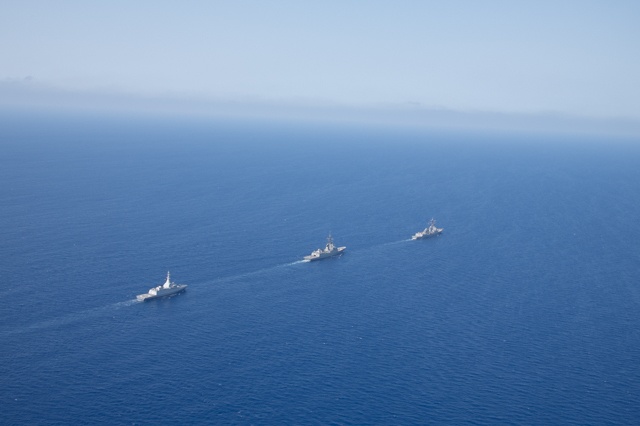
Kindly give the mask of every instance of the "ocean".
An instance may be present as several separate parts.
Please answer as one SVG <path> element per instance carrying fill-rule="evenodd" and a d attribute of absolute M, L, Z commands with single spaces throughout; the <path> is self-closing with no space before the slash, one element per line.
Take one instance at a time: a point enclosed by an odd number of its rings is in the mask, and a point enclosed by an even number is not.
<path fill-rule="evenodd" d="M 32 424 L 638 424 L 640 411 L 640 141 L 600 136 L 474 132 L 393 127 L 369 124 L 110 116 L 41 113 L 2 115 L 0 137 L 0 424 Z M 168 270 L 174 281 L 189 285 L 185 294 L 141 304 L 134 297 L 163 282 Z M 324 245 L 328 233 L 347 251 L 340 257 L 309 263 L 301 262 L 303 256 Z M 445 232 L 432 239 L 410 241 L 412 234 L 425 228 L 432 217 Z"/>

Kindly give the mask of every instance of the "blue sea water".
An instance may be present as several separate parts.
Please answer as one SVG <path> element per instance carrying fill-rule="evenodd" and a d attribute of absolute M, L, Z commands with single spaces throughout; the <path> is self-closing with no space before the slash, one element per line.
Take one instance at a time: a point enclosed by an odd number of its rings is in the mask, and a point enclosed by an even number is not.
<path fill-rule="evenodd" d="M 600 137 L 444 132 L 360 125 L 106 117 L 51 115 L 4 115 L 0 137 L 0 424 L 570 424 L 637 424 L 640 416 L 640 141 Z M 134 297 L 163 282 L 167 269 L 176 282 L 189 284 L 186 294 L 140 304 Z M 303 256 L 321 246 L 329 233 L 348 250 L 342 257 L 312 263 L 300 263 Z M 445 231 L 431 240 L 409 241 L 434 216 Z"/>

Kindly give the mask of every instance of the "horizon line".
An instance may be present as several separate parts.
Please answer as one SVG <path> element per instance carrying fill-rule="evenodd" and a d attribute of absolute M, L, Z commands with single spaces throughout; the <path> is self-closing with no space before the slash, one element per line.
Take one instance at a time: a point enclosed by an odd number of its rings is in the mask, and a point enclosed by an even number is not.
<path fill-rule="evenodd" d="M 136 93 L 119 90 L 79 89 L 67 89 L 38 83 L 30 76 L 22 80 L 6 79 L 0 82 L 0 109 L 13 111 L 29 109 L 66 111 L 70 113 L 76 112 L 113 113 L 137 113 L 143 115 L 164 115 L 200 117 L 283 119 L 311 121 L 362 122 L 418 127 L 475 130 L 516 131 L 609 134 L 640 137 L 640 117 L 626 116 L 601 116 L 578 114 L 554 110 L 510 111 L 470 108 L 452 108 L 440 105 L 427 105 L 419 101 L 352 103 L 302 97 L 273 99 L 255 95 L 218 96 L 170 93 Z"/>

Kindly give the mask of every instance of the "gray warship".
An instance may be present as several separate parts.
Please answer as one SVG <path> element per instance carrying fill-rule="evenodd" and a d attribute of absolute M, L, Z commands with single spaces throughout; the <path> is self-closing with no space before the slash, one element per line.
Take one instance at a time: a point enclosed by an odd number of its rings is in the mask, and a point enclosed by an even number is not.
<path fill-rule="evenodd" d="M 429 226 L 422 231 L 423 232 L 418 232 L 412 236 L 412 240 L 415 240 L 439 235 L 443 230 L 443 228 L 437 228 L 435 225 L 435 219 L 432 218 L 429 223 Z"/>
<path fill-rule="evenodd" d="M 168 271 L 166 280 L 164 284 L 150 289 L 147 293 L 136 296 L 138 301 L 149 301 L 155 299 L 173 295 L 185 291 L 188 285 L 181 284 L 177 284 L 170 281 L 170 274 Z"/>
<path fill-rule="evenodd" d="M 324 249 L 318 249 L 314 251 L 309 255 L 304 257 L 304 260 L 309 261 L 313 261 L 335 256 L 342 254 L 346 249 L 346 247 L 336 247 L 333 242 L 332 236 L 330 234 L 327 239 L 327 243 Z"/>

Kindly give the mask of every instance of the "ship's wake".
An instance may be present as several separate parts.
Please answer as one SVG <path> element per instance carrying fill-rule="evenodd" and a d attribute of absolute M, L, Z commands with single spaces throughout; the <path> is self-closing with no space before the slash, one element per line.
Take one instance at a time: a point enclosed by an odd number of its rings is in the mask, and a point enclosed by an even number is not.
<path fill-rule="evenodd" d="M 307 263 L 311 261 L 305 259 L 304 260 L 300 260 L 292 262 L 286 264 L 278 265 L 278 267 L 282 267 L 293 266 L 298 264 Z"/>
<path fill-rule="evenodd" d="M 412 241 L 412 239 L 411 238 L 405 239 L 392 242 L 382 244 L 385 246 L 390 245 L 394 245 L 403 243 Z"/>
<path fill-rule="evenodd" d="M 240 274 L 223 277 L 213 280 L 215 282 L 229 282 L 238 280 L 249 277 L 258 275 L 274 270 L 281 268 L 289 267 L 309 262 L 308 260 L 300 260 L 292 262 L 271 266 L 248 272 Z"/>
<path fill-rule="evenodd" d="M 134 299 L 114 303 L 103 306 L 67 314 L 32 324 L 8 330 L 1 331 L 2 334 L 15 334 L 44 329 L 65 326 L 83 320 L 90 318 L 96 318 L 107 314 L 112 311 L 138 304 L 142 302 L 134 298 Z M 281 268 L 290 267 L 311 262 L 308 260 L 304 259 L 263 268 L 245 273 L 214 279 L 209 283 L 226 283 L 235 281 L 266 273 Z M 379 247 L 399 244 L 412 241 L 410 238 L 401 240 L 378 244 L 367 248 Z M 359 250 L 353 250 L 350 252 L 356 252 Z"/>
<path fill-rule="evenodd" d="M 107 314 L 123 307 L 127 307 L 139 302 L 135 299 L 114 303 L 81 311 L 69 313 L 64 315 L 8 330 L 3 330 L 2 334 L 19 334 L 27 332 L 36 331 L 44 329 L 53 328 L 64 326 L 88 319 L 107 315 Z"/>

